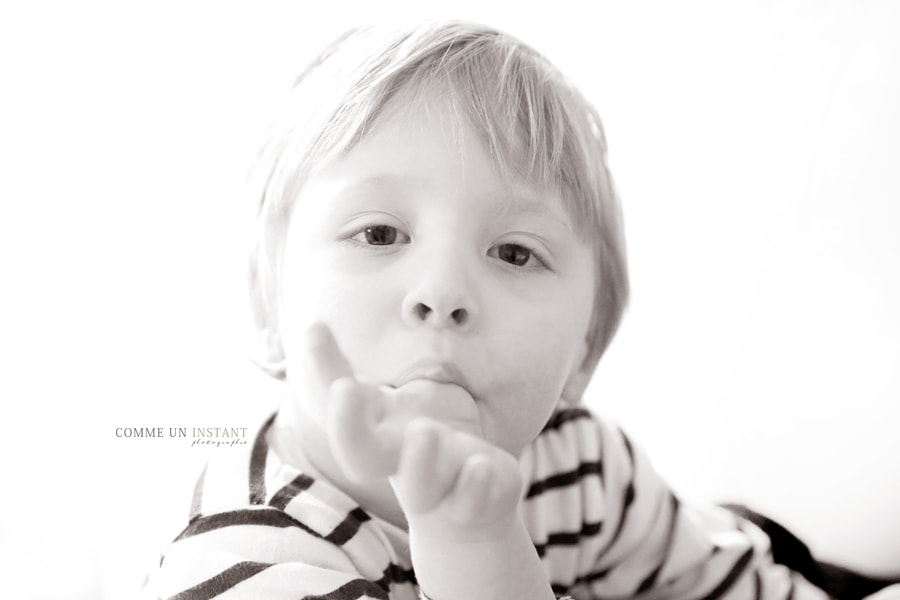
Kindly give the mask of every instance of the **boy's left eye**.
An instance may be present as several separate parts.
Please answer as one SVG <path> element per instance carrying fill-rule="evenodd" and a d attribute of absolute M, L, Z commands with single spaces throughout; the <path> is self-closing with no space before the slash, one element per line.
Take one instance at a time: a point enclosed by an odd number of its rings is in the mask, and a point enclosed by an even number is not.
<path fill-rule="evenodd" d="M 491 250 L 490 255 L 494 256 L 502 261 L 515 266 L 524 267 L 539 266 L 541 262 L 532 250 L 519 244 L 509 243 L 505 243 L 497 246 Z"/>
<path fill-rule="evenodd" d="M 400 243 L 409 243 L 409 237 L 405 234 L 401 232 L 395 227 L 388 225 L 372 225 L 366 227 L 353 236 L 353 239 L 366 245 L 375 246 L 388 246 Z"/>

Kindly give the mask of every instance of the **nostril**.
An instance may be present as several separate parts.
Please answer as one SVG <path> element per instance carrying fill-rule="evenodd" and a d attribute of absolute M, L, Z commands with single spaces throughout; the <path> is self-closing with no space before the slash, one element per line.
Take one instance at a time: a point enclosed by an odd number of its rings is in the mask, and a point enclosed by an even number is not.
<path fill-rule="evenodd" d="M 431 312 L 431 308 L 426 305 L 422 303 L 417 303 L 414 310 L 418 318 L 422 320 L 425 320 Z"/>
<path fill-rule="evenodd" d="M 465 308 L 457 308 L 449 313 L 437 312 L 430 306 L 421 302 L 416 302 L 411 311 L 413 318 L 420 322 L 428 322 L 437 326 L 460 325 L 464 325 L 469 320 L 469 311 Z"/>

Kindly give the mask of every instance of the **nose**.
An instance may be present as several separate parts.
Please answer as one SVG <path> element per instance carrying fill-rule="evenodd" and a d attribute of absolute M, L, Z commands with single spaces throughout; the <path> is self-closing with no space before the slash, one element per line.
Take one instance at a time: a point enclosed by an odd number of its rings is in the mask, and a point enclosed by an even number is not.
<path fill-rule="evenodd" d="M 471 290 L 471 286 L 461 266 L 444 264 L 443 267 L 433 265 L 422 269 L 421 276 L 416 279 L 405 297 L 401 308 L 404 320 L 411 325 L 462 330 L 470 328 L 477 315 L 476 303 Z"/>
<path fill-rule="evenodd" d="M 449 311 L 449 319 L 446 315 L 446 312 L 438 312 L 430 306 L 422 302 L 416 302 L 412 307 L 413 319 L 418 322 L 430 322 L 435 325 L 444 323 L 450 326 L 465 325 L 469 316 L 469 310 L 463 307 L 453 309 Z"/>

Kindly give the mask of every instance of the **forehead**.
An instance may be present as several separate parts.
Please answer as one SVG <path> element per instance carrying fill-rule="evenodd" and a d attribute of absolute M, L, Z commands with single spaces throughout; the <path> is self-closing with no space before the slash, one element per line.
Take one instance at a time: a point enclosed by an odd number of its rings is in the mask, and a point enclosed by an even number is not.
<path fill-rule="evenodd" d="M 349 147 L 324 157 L 310 174 L 308 184 L 315 185 L 327 181 L 340 187 L 339 191 L 352 197 L 388 193 L 412 193 L 426 187 L 435 180 L 450 181 L 461 191 L 472 192 L 509 210 L 551 215 L 574 222 L 564 191 L 555 178 L 539 178 L 526 168 L 527 157 L 523 140 L 516 140 L 499 153 L 484 131 L 479 130 L 452 95 L 430 90 L 404 90 L 386 103 Z"/>

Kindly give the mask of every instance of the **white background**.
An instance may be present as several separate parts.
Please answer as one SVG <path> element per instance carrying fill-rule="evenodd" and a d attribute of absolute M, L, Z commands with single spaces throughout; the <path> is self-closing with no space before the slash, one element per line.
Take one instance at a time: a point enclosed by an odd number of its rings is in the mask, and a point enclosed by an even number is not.
<path fill-rule="evenodd" d="M 249 320 L 245 289 L 244 207 L 239 193 L 259 135 L 292 79 L 319 48 L 349 26 L 387 15 L 454 16 L 487 22 L 517 35 L 543 51 L 577 82 L 603 114 L 627 221 L 634 298 L 623 328 L 589 390 L 589 405 L 623 424 L 649 451 L 656 465 L 685 496 L 699 500 L 739 500 L 769 512 L 803 535 L 821 557 L 876 572 L 900 574 L 900 120 L 900 4 L 890 1 L 653 2 L 545 3 L 533 11 L 512 3 L 454 2 L 454 10 L 426 11 L 397 2 L 259 3 L 226 6 L 191 3 L 25 3 L 0 9 L 0 290 L 0 449 L 3 463 L 0 508 L 0 560 L 20 598 L 126 598 L 186 512 L 193 480 L 207 452 L 176 439 L 116 439 L 115 427 L 252 426 L 273 404 L 273 386 L 249 366 Z"/>

